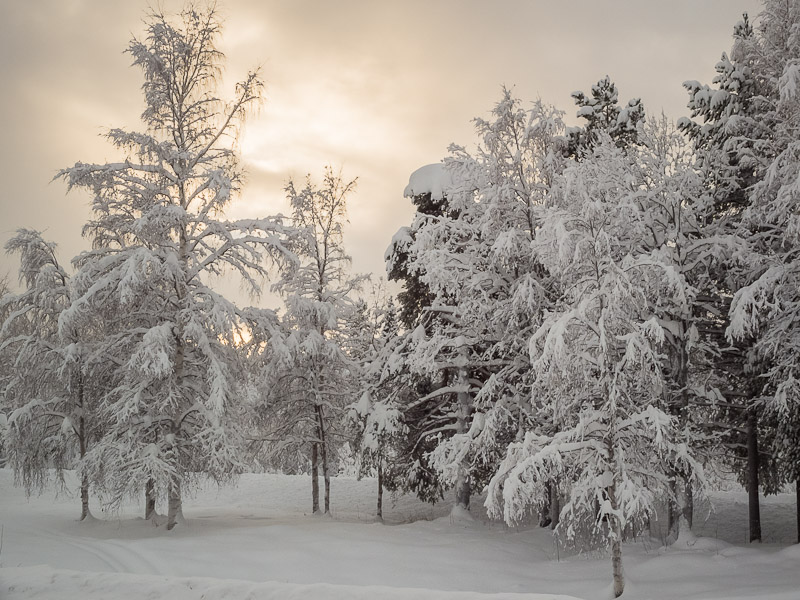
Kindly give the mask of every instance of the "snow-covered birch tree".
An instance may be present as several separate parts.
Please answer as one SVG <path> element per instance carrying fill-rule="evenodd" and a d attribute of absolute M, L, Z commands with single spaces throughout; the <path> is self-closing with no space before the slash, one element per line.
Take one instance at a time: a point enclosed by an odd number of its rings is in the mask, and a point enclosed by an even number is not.
<path fill-rule="evenodd" d="M 374 475 L 377 480 L 377 499 L 376 518 L 383 521 L 383 498 L 387 472 L 391 463 L 396 463 L 398 456 L 397 447 L 407 431 L 400 405 L 405 389 L 401 363 L 394 352 L 403 339 L 399 332 L 395 305 L 391 297 L 387 298 L 382 287 L 375 286 L 370 303 L 362 299 L 358 318 L 349 324 L 349 348 L 356 346 L 356 351 L 350 350 L 350 354 L 361 364 L 361 384 L 363 391 L 359 399 L 348 407 L 347 418 L 354 433 L 352 441 L 356 455 L 359 476 Z"/>
<path fill-rule="evenodd" d="M 490 486 L 486 503 L 490 513 L 512 524 L 522 519 L 528 510 L 541 507 L 545 501 L 544 485 L 553 478 L 568 482 L 558 530 L 573 540 L 588 531 L 610 548 L 615 596 L 621 595 L 624 588 L 621 545 L 626 528 L 641 526 L 654 508 L 655 499 L 670 494 L 668 474 L 679 456 L 688 461 L 684 448 L 673 441 L 675 420 L 661 408 L 663 381 L 659 351 L 665 334 L 650 309 L 655 295 L 670 296 L 680 288 L 675 271 L 651 254 L 639 254 L 636 249 L 646 223 L 638 201 L 640 186 L 630 175 L 629 161 L 606 135 L 599 144 L 583 161 L 567 169 L 563 183 L 549 201 L 533 249 L 547 269 L 558 280 L 563 293 L 530 339 L 530 352 L 536 377 L 532 394 L 556 426 L 551 434 L 528 430 L 522 440 L 512 443 Z"/>
<path fill-rule="evenodd" d="M 132 40 L 127 50 L 144 75 L 144 132 L 111 129 L 105 136 L 122 157 L 119 162 L 103 164 L 77 163 L 57 174 L 72 189 L 86 189 L 92 196 L 93 219 L 83 228 L 94 248 L 78 259 L 84 277 L 92 281 L 71 308 L 71 318 L 90 314 L 106 303 L 127 312 L 116 334 L 119 346 L 128 349 L 118 372 L 119 384 L 108 393 L 105 408 L 110 423 L 103 442 L 93 450 L 94 467 L 114 474 L 107 479 L 112 501 L 153 483 L 168 500 L 167 528 L 172 530 L 181 515 L 182 491 L 192 473 L 203 472 L 217 478 L 226 478 L 241 468 L 235 422 L 231 417 L 239 391 L 239 380 L 228 357 L 235 344 L 243 312 L 208 284 L 208 276 L 232 270 L 256 294 L 271 261 L 292 258 L 285 245 L 287 231 L 279 218 L 224 221 L 223 214 L 241 188 L 243 175 L 231 140 L 235 140 L 247 110 L 259 101 L 263 82 L 254 71 L 235 87 L 235 98 L 225 103 L 215 95 L 223 58 L 216 45 L 221 30 L 215 7 L 200 10 L 189 5 L 176 19 L 155 11 L 146 18 L 146 37 Z"/>
<path fill-rule="evenodd" d="M 320 513 L 319 474 L 321 468 L 324 484 L 323 513 L 330 513 L 330 471 L 335 458 L 336 436 L 343 423 L 344 408 L 359 394 L 358 365 L 346 352 L 342 335 L 344 323 L 354 306 L 352 294 L 365 278 L 349 273 L 351 260 L 344 247 L 343 230 L 346 219 L 346 203 L 357 181 L 345 181 L 328 166 L 320 187 L 309 178 L 300 190 L 291 179 L 285 188 L 292 210 L 292 223 L 300 231 L 295 247 L 300 263 L 295 273 L 275 286 L 285 300 L 284 335 L 272 341 L 271 377 L 278 378 L 266 412 L 283 416 L 280 420 L 289 423 L 293 429 L 284 431 L 288 435 L 294 435 L 309 447 L 312 485 L 312 511 Z M 291 391 L 282 397 L 280 390 Z"/>
<path fill-rule="evenodd" d="M 639 245 L 639 252 L 653 253 L 664 266 L 675 270 L 677 286 L 671 296 L 656 296 L 651 309 L 665 332 L 662 368 L 665 383 L 664 394 L 668 412 L 678 418 L 678 432 L 681 440 L 707 463 L 719 463 L 722 457 L 719 434 L 710 425 L 722 399 L 719 388 L 727 386 L 715 369 L 714 361 L 720 350 L 709 321 L 714 312 L 716 290 L 714 279 L 718 261 L 730 256 L 736 249 L 738 239 L 723 235 L 708 214 L 713 211 L 713 200 L 707 191 L 690 145 L 663 116 L 659 119 L 647 119 L 639 129 L 637 146 L 629 149 L 632 170 L 641 186 L 639 205 L 646 223 Z M 691 473 L 675 473 L 676 505 L 668 511 L 668 520 L 673 537 L 677 537 L 681 520 L 687 528 L 692 525 L 694 492 Z"/>
<path fill-rule="evenodd" d="M 0 331 L 0 350 L 7 368 L 2 391 L 9 412 L 4 445 L 17 480 L 29 493 L 40 490 L 47 481 L 51 467 L 61 479 L 64 469 L 78 468 L 81 473 L 81 521 L 89 516 L 89 479 L 82 462 L 97 436 L 99 414 L 97 408 L 99 391 L 90 366 L 90 338 L 97 336 L 98 326 L 87 323 L 64 323 L 63 316 L 74 300 L 76 293 L 74 281 L 58 261 L 54 244 L 43 239 L 38 231 L 21 229 L 6 243 L 6 251 L 20 255 L 19 277 L 24 289 L 20 294 L 6 294 L 0 301 L 5 318 Z"/>

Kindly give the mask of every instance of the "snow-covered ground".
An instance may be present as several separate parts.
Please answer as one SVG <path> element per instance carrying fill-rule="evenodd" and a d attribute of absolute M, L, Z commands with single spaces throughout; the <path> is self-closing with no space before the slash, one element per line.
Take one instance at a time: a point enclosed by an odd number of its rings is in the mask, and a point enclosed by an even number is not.
<path fill-rule="evenodd" d="M 374 523 L 374 481 L 337 478 L 332 483 L 332 519 L 310 516 L 310 483 L 307 477 L 245 474 L 236 485 L 219 490 L 210 485 L 185 502 L 186 522 L 170 533 L 139 518 L 142 508 L 132 503 L 116 516 L 104 516 L 96 506 L 93 510 L 102 520 L 75 522 L 80 503 L 68 494 L 47 493 L 27 501 L 23 491 L 13 487 L 12 472 L 0 469 L 0 520 L 3 526 L 0 553 L 0 598 L 7 600 L 38 598 L 74 600 L 167 598 L 171 599 L 338 599 L 533 600 L 568 598 L 600 599 L 610 597 L 610 561 L 603 556 L 570 556 L 555 546 L 548 530 L 533 527 L 514 529 L 487 520 L 477 499 L 472 521 L 450 519 L 447 504 L 427 505 L 406 496 L 385 504 L 386 524 Z M 790 544 L 795 535 L 794 493 L 764 499 L 762 514 L 766 544 L 746 545 L 747 496 L 739 491 L 713 494 L 714 512 L 695 529 L 708 538 L 699 538 L 691 547 L 663 549 L 655 539 L 625 545 L 626 599 L 693 598 L 795 600 L 800 596 L 800 546 Z"/>

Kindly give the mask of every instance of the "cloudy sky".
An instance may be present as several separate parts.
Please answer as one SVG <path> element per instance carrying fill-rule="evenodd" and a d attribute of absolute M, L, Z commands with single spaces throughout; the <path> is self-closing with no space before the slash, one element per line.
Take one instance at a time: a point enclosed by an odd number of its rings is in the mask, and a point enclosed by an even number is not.
<path fill-rule="evenodd" d="M 412 219 L 411 204 L 401 194 L 413 169 L 444 157 L 451 142 L 472 146 L 476 141 L 470 119 L 488 114 L 505 84 L 524 102 L 540 98 L 565 110 L 569 121 L 575 112 L 569 93 L 586 89 L 607 74 L 618 84 L 621 102 L 641 96 L 649 114 L 664 112 L 673 120 L 685 115 L 686 94 L 680 83 L 691 78 L 710 83 L 715 62 L 730 47 L 732 28 L 743 12 L 759 13 L 759 0 L 492 0 L 218 0 L 225 24 L 221 48 L 228 58 L 224 84 L 231 86 L 250 68 L 261 65 L 267 101 L 249 120 L 240 145 L 249 174 L 248 184 L 230 217 L 268 215 L 286 211 L 282 189 L 289 177 L 320 176 L 326 163 L 342 169 L 345 178 L 359 177 L 358 190 L 349 203 L 350 226 L 346 240 L 356 271 L 383 273 L 383 253 L 394 232 Z M 79 232 L 89 216 L 88 195 L 66 192 L 63 182 L 50 182 L 57 170 L 79 161 L 102 162 L 119 158 L 99 135 L 109 126 L 135 128 L 143 106 L 140 75 L 123 52 L 131 36 L 140 34 L 148 3 L 143 0 L 0 0 L 0 133 L 0 243 L 4 244 L 18 227 L 36 228 L 58 243 L 63 263 L 88 246 Z M 1 256 L 0 274 L 16 272 L 14 260 Z M 161 2 L 167 11 L 180 9 L 180 1 Z"/>

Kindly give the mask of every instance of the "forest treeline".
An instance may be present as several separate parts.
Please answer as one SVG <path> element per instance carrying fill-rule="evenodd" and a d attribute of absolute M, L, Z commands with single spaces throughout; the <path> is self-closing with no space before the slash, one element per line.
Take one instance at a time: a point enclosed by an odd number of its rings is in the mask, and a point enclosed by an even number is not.
<path fill-rule="evenodd" d="M 475 120 L 476 149 L 453 145 L 441 162 L 413 172 L 406 193 L 417 209 L 413 221 L 394 236 L 386 253 L 388 277 L 403 286 L 396 298 L 351 270 L 343 239 L 347 200 L 357 185 L 328 166 L 320 180 L 289 181 L 285 188 L 291 215 L 232 221 L 223 214 L 242 189 L 243 177 L 234 142 L 246 114 L 261 98 L 262 80 L 252 71 L 226 102 L 215 95 L 223 57 L 216 46 L 221 27 L 214 9 L 187 8 L 179 17 L 150 14 L 144 39 L 133 39 L 127 50 L 144 77 L 142 131 L 112 129 L 105 134 L 120 162 L 73 165 L 55 178 L 91 196 L 92 216 L 82 230 L 92 247 L 64 265 L 52 244 L 34 230 L 19 230 L 5 247 L 20 258 L 21 293 L 5 292 L 0 303 L 0 404 L 3 457 L 28 491 L 41 491 L 51 474 L 74 468 L 81 482 L 82 518 L 88 516 L 90 492 L 111 509 L 132 496 L 145 495 L 145 517 L 172 529 L 181 519 L 182 493 L 202 476 L 222 481 L 254 468 L 310 474 L 312 512 L 330 512 L 331 476 L 346 468 L 378 478 L 377 516 L 381 517 L 383 490 L 410 491 L 431 502 L 450 497 L 456 512 L 467 512 L 474 493 L 486 491 L 489 515 L 513 524 L 534 515 L 568 541 L 609 547 L 617 596 L 623 591 L 621 542 L 645 528 L 658 503 L 668 500 L 669 541 L 690 535 L 694 503 L 714 480 L 735 474 L 750 493 L 750 540 L 761 540 L 758 493 L 774 493 L 800 477 L 800 385 L 793 372 L 800 364 L 800 136 L 800 1 L 766 0 L 758 17 L 735 24 L 731 51 L 722 55 L 712 83 L 686 82 L 689 113 L 675 125 L 649 113 L 637 98 L 623 104 L 610 77 L 573 96 L 580 126 L 566 127 L 561 110 L 542 102 L 524 103 L 505 88 L 488 118 Z M 233 272 L 255 296 L 269 288 L 284 300 L 281 311 L 235 305 L 214 283 Z"/>

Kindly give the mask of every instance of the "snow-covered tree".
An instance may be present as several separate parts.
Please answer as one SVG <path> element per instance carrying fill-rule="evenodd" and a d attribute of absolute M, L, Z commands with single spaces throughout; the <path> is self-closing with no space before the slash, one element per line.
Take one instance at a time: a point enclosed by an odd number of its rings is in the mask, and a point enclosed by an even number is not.
<path fill-rule="evenodd" d="M 402 414 L 396 404 L 390 401 L 380 400 L 375 400 L 369 391 L 365 391 L 357 403 L 351 404 L 351 419 L 355 421 L 359 430 L 359 434 L 356 439 L 358 446 L 360 465 L 360 470 L 362 474 L 370 468 L 374 469 L 377 480 L 377 504 L 376 515 L 379 520 L 383 520 L 383 507 L 384 475 L 388 458 L 388 448 L 393 438 L 403 433 Z"/>
<path fill-rule="evenodd" d="M 429 292 L 432 299 L 429 305 L 423 307 L 416 327 L 403 345 L 405 367 L 426 383 L 422 397 L 409 396 L 409 403 L 404 408 L 409 429 L 412 462 L 407 477 L 408 486 L 414 489 L 419 481 L 419 471 L 428 468 L 429 453 L 442 438 L 468 431 L 472 409 L 472 394 L 470 378 L 470 362 L 474 355 L 472 342 L 458 307 L 458 294 L 464 279 L 453 264 L 462 260 L 466 271 L 470 260 L 466 254 L 454 258 L 460 251 L 469 249 L 472 242 L 468 229 L 472 226 L 461 210 L 452 203 L 447 188 L 450 178 L 445 166 L 440 164 L 424 167 L 412 174 L 406 195 L 435 195 L 446 202 L 446 209 L 440 217 L 418 212 L 403 245 L 405 269 L 419 279 Z M 462 458 L 443 482 L 455 486 L 455 508 L 469 509 L 471 486 L 468 463 Z M 438 495 L 438 477 L 434 477 L 430 491 L 421 487 L 418 491 L 432 500 Z M 395 252 L 399 246 L 395 235 Z M 419 411 L 413 417 L 410 410 Z"/>
<path fill-rule="evenodd" d="M 93 219 L 83 228 L 94 248 L 78 258 L 79 276 L 89 283 L 71 307 L 68 319 L 92 318 L 100 306 L 115 306 L 125 313 L 115 324 L 116 345 L 127 350 L 118 368 L 116 388 L 107 392 L 104 409 L 109 420 L 103 442 L 90 453 L 92 468 L 107 474 L 106 483 L 112 502 L 152 484 L 168 499 L 168 530 L 174 527 L 181 513 L 181 491 L 195 472 L 225 479 L 241 468 L 236 422 L 232 416 L 240 390 L 235 364 L 230 360 L 244 313 L 208 284 L 208 277 L 227 270 L 236 273 L 255 294 L 260 290 L 260 277 L 267 274 L 268 261 L 291 257 L 284 245 L 286 231 L 278 218 L 226 221 L 223 213 L 241 189 L 242 172 L 231 140 L 235 139 L 248 108 L 259 101 L 262 84 L 256 71 L 236 86 L 234 100 L 225 103 L 215 95 L 223 57 L 216 44 L 221 29 L 215 8 L 199 9 L 189 6 L 174 20 L 159 11 L 147 16 L 145 39 L 132 39 L 127 51 L 144 74 L 144 132 L 111 129 L 105 136 L 124 157 L 119 162 L 103 164 L 79 163 L 58 173 L 70 188 L 88 189 L 92 196 Z"/>
<path fill-rule="evenodd" d="M 577 116 L 586 121 L 586 126 L 570 128 L 567 132 L 568 145 L 567 150 L 570 156 L 580 158 L 590 153 L 603 134 L 610 136 L 619 148 L 624 148 L 636 142 L 640 123 L 644 120 L 644 107 L 639 98 L 631 99 L 624 108 L 619 106 L 619 95 L 616 85 L 607 76 L 593 85 L 589 96 L 581 91 L 572 92 L 572 97 L 578 109 Z"/>
<path fill-rule="evenodd" d="M 25 288 L 20 294 L 5 294 L 0 302 L 5 319 L 0 330 L 0 349 L 6 368 L 2 391 L 8 414 L 4 445 L 16 477 L 28 493 L 41 490 L 52 468 L 60 479 L 64 469 L 79 467 L 98 434 L 97 399 L 100 393 L 90 365 L 90 338 L 98 334 L 98 325 L 84 322 L 79 325 L 63 323 L 62 317 L 74 301 L 76 286 L 58 260 L 54 244 L 43 239 L 39 232 L 22 229 L 6 243 L 6 251 L 20 255 L 20 282 Z M 82 471 L 80 491 L 82 520 L 89 516 L 89 476 Z"/>
<path fill-rule="evenodd" d="M 561 511 L 559 529 L 571 540 L 588 530 L 610 547 L 615 595 L 620 596 L 624 587 L 621 546 L 625 528 L 642 526 L 654 508 L 655 500 L 669 495 L 669 475 L 679 456 L 688 461 L 684 446 L 674 443 L 674 419 L 662 409 L 663 378 L 659 351 L 665 333 L 651 309 L 657 296 L 677 301 L 682 287 L 679 275 L 655 253 L 640 253 L 639 244 L 649 223 L 641 207 L 641 188 L 630 174 L 630 162 L 608 136 L 602 136 L 593 153 L 566 170 L 563 184 L 552 192 L 533 249 L 550 273 L 558 279 L 563 293 L 530 340 L 530 351 L 536 376 L 531 397 L 556 426 L 552 433 L 526 432 L 523 439 L 511 444 L 496 476 L 490 484 L 487 506 L 491 514 L 514 524 L 532 507 L 540 508 L 546 500 L 544 485 L 555 478 L 567 482 L 566 501 Z"/>
<path fill-rule="evenodd" d="M 363 317 L 357 321 L 363 325 L 358 331 L 351 326 L 351 337 L 361 341 L 358 357 L 362 365 L 362 386 L 364 390 L 359 400 L 348 407 L 348 417 L 355 432 L 353 441 L 356 449 L 360 475 L 375 474 L 377 481 L 377 519 L 383 520 L 383 495 L 387 472 L 391 466 L 397 467 L 397 463 L 402 455 L 398 450 L 407 432 L 401 408 L 403 399 L 407 396 L 405 384 L 408 374 L 402 371 L 402 363 L 398 361 L 396 351 L 404 339 L 400 333 L 395 304 L 391 297 L 387 297 L 382 287 L 375 287 L 371 303 L 363 302 Z"/>
<path fill-rule="evenodd" d="M 762 105 L 772 109 L 758 115 L 758 124 L 771 125 L 771 132 L 753 148 L 753 164 L 768 162 L 763 177 L 747 191 L 747 205 L 742 214 L 743 227 L 755 233 L 749 242 L 758 255 L 750 265 L 750 282 L 736 292 L 731 305 L 731 318 L 728 334 L 732 339 L 753 338 L 755 356 L 768 365 L 759 394 L 759 404 L 775 427 L 767 441 L 780 469 L 781 479 L 797 482 L 800 478 L 800 454 L 797 449 L 800 438 L 800 389 L 796 378 L 800 363 L 800 338 L 797 333 L 800 322 L 800 295 L 797 290 L 800 279 L 800 222 L 797 215 L 797 203 L 800 198 L 797 175 L 800 165 L 800 145 L 796 131 L 800 123 L 800 42 L 796 33 L 800 25 L 800 3 L 768 0 L 760 16 L 758 30 L 752 43 L 758 51 L 750 62 L 751 77 L 761 83 Z"/>
<path fill-rule="evenodd" d="M 300 262 L 296 271 L 275 286 L 285 300 L 284 334 L 271 341 L 270 377 L 275 379 L 274 392 L 267 398 L 269 414 L 279 415 L 286 433 L 309 447 L 312 482 L 312 511 L 320 512 L 318 476 L 321 467 L 324 483 L 324 514 L 330 512 L 330 473 L 336 450 L 335 436 L 342 424 L 344 409 L 359 393 L 358 364 L 347 354 L 342 334 L 345 321 L 354 308 L 352 295 L 364 278 L 351 276 L 349 269 L 351 261 L 344 248 L 343 229 L 346 219 L 346 200 L 355 188 L 356 180 L 346 182 L 330 168 L 326 168 L 322 184 L 319 188 L 308 176 L 304 188 L 298 189 L 292 180 L 286 186 L 287 197 L 291 205 L 293 225 L 301 232 L 294 247 Z"/>
<path fill-rule="evenodd" d="M 669 413 L 677 417 L 680 439 L 708 464 L 719 458 L 719 438 L 707 427 L 720 403 L 720 386 L 726 386 L 714 369 L 714 361 L 719 352 L 719 343 L 708 332 L 715 328 L 708 325 L 709 315 L 714 315 L 714 279 L 718 261 L 732 254 L 736 247 L 737 238 L 720 235 L 718 227 L 707 216 L 714 210 L 712 198 L 705 187 L 690 145 L 663 116 L 645 121 L 639 131 L 638 144 L 629 150 L 631 174 L 640 182 L 640 209 L 648 225 L 642 232 L 638 251 L 654 253 L 663 265 L 672 268 L 679 278 L 680 288 L 672 297 L 656 297 L 651 309 L 665 332 L 662 366 L 665 381 L 664 394 Z M 693 504 L 692 477 L 690 473 L 676 473 L 675 486 L 678 505 L 669 511 L 670 527 L 675 537 L 681 520 L 691 527 Z"/>
<path fill-rule="evenodd" d="M 722 424 L 730 453 L 750 494 L 750 537 L 753 541 L 761 539 L 759 499 L 759 488 L 775 492 L 773 463 L 768 454 L 759 449 L 759 438 L 771 437 L 759 400 L 763 376 L 770 368 L 765 357 L 752 351 L 757 341 L 753 331 L 726 342 L 724 333 L 729 326 L 730 299 L 742 288 L 755 281 L 763 267 L 758 256 L 764 252 L 769 235 L 760 224 L 742 218 L 752 200 L 751 190 L 763 177 L 776 151 L 772 142 L 775 126 L 776 78 L 759 72 L 763 65 L 763 38 L 752 27 L 748 16 L 734 26 L 734 42 L 730 53 L 724 53 L 716 66 L 717 75 L 711 87 L 692 80 L 684 83 L 690 96 L 691 119 L 682 119 L 678 124 L 693 140 L 711 203 L 706 219 L 718 238 L 737 236 L 738 247 L 733 252 L 722 252 L 713 265 L 707 288 L 699 293 L 709 299 L 707 305 L 712 318 L 706 321 L 708 333 L 722 350 L 715 366 L 727 383 L 720 388 L 723 397 L 717 422 Z"/>
<path fill-rule="evenodd" d="M 431 459 L 441 481 L 455 487 L 457 504 L 468 507 L 469 488 L 487 482 L 507 442 L 515 437 L 521 419 L 532 418 L 525 401 L 530 364 L 526 357 L 527 341 L 547 299 L 546 274 L 529 249 L 539 223 L 538 211 L 548 192 L 550 180 L 560 168 L 564 146 L 561 113 L 539 101 L 526 111 L 506 88 L 488 120 L 474 120 L 481 143 L 475 155 L 456 145 L 443 164 L 426 167 L 412 174 L 408 190 L 439 196 L 443 208 L 437 215 L 419 212 L 402 243 L 404 268 L 422 282 L 430 294 L 429 305 L 422 310 L 423 319 L 404 345 L 407 368 L 437 383 L 411 399 L 409 407 L 420 413 L 406 419 L 417 449 L 429 441 L 424 453 Z"/>
<path fill-rule="evenodd" d="M 417 399 L 428 397 L 441 382 L 426 375 L 415 372 L 405 366 L 404 354 L 408 351 L 411 331 L 416 330 L 422 319 L 428 322 L 431 317 L 425 310 L 434 302 L 435 297 L 430 288 L 423 280 L 423 273 L 415 266 L 415 259 L 411 254 L 416 235 L 415 224 L 425 217 L 433 219 L 443 217 L 448 209 L 446 188 L 451 180 L 441 164 L 425 165 L 412 174 L 404 191 L 404 196 L 410 198 L 416 208 L 417 214 L 411 226 L 401 227 L 393 237 L 385 255 L 388 279 L 402 282 L 403 289 L 397 294 L 399 306 L 398 318 L 405 331 L 404 340 L 399 342 L 393 349 L 394 356 L 385 360 L 395 367 L 396 376 L 408 393 L 400 395 L 407 427 L 405 439 L 400 445 L 399 452 L 401 458 L 392 465 L 387 476 L 387 483 L 393 489 L 401 489 L 413 491 L 423 500 L 434 502 L 441 497 L 441 486 L 437 475 L 428 463 L 428 452 L 436 445 L 426 438 L 429 417 L 435 409 L 424 401 L 416 402 Z"/>

